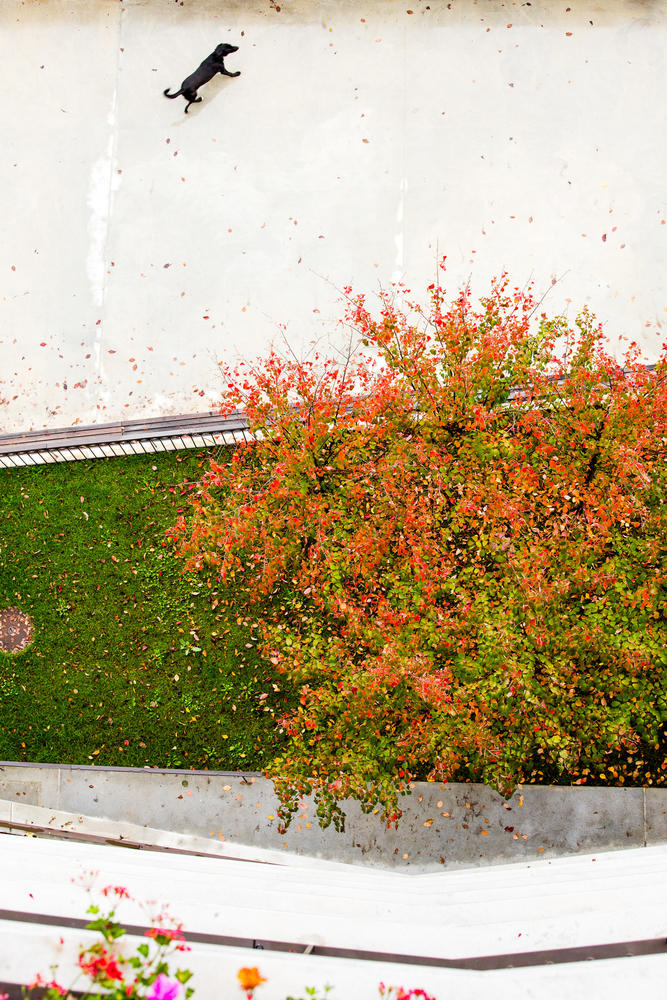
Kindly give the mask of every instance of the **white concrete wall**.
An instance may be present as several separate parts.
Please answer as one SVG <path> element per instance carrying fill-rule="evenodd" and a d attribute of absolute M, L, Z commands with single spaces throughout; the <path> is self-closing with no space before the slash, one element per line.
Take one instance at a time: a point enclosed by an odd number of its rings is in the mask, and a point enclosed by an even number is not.
<path fill-rule="evenodd" d="M 506 0 L 279 0 L 279 11 L 266 0 L 1 0 L 0 57 L 6 80 L 0 110 L 3 239 L 0 248 L 0 432 L 205 409 L 218 397 L 217 360 L 254 355 L 280 342 L 282 325 L 294 350 L 317 338 L 335 337 L 342 285 L 369 292 L 400 277 L 419 293 L 433 277 L 437 255 L 447 254 L 452 292 L 471 275 L 474 290 L 484 292 L 490 276 L 506 268 L 518 285 L 532 278 L 550 313 L 591 305 L 617 349 L 622 335 L 640 341 L 649 360 L 659 353 L 667 307 L 664 277 L 667 259 L 666 98 L 667 6 L 659 0 Z M 222 40 L 241 46 L 226 64 L 243 72 L 237 80 L 218 78 L 200 92 L 204 101 L 183 114 L 184 101 L 163 98 Z"/>

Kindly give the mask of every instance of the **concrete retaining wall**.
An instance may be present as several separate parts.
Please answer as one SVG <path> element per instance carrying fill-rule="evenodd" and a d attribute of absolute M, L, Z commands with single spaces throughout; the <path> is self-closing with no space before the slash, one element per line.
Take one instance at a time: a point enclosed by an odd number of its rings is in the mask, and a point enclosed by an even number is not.
<path fill-rule="evenodd" d="M 507 801 L 484 785 L 415 783 L 412 794 L 402 799 L 403 817 L 397 831 L 386 829 L 377 816 L 363 814 L 355 803 L 348 804 L 346 830 L 340 835 L 332 828 L 320 829 L 312 802 L 307 800 L 285 835 L 277 832 L 277 804 L 270 782 L 255 774 L 156 770 L 0 763 L 0 798 L 202 837 L 341 861 L 420 870 L 476 866 L 667 843 L 667 789 L 523 786 Z"/>

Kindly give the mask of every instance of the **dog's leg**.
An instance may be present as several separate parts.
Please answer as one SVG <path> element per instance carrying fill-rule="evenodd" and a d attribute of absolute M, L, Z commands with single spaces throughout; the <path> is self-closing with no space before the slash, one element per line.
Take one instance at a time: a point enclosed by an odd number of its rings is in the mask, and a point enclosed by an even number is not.
<path fill-rule="evenodd" d="M 203 100 L 197 97 L 197 89 L 193 86 L 189 86 L 191 87 L 183 88 L 183 95 L 185 98 L 187 103 L 186 104 L 185 112 L 187 114 L 190 104 Z"/>
<path fill-rule="evenodd" d="M 230 77 L 236 77 L 240 75 L 240 71 L 234 72 L 227 71 L 224 65 L 224 60 L 221 60 L 221 67 L 218 72 L 222 75 Z"/>

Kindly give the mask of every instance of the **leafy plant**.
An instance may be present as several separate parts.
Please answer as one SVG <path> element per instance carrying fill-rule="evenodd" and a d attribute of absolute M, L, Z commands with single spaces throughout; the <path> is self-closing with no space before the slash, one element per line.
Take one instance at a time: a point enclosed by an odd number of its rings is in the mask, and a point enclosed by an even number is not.
<path fill-rule="evenodd" d="M 260 653 L 299 694 L 298 706 L 285 710 L 279 721 L 292 742 L 270 765 L 287 825 L 302 795 L 314 791 L 321 823 L 344 824 L 340 801 L 351 796 L 392 823 L 399 817 L 398 798 L 412 780 L 477 780 L 509 794 L 518 783 L 532 780 L 576 782 L 637 775 L 632 759 L 649 747 L 659 750 L 667 716 L 665 511 L 667 411 L 666 354 L 653 369 L 643 366 L 633 344 L 620 364 L 607 352 L 601 330 L 585 310 L 571 330 L 563 319 L 540 316 L 531 292 L 514 289 L 503 274 L 476 307 L 467 288 L 448 303 L 440 285 L 430 285 L 426 310 L 411 302 L 408 288 L 381 295 L 378 316 L 348 290 L 347 322 L 353 335 L 347 357 L 301 360 L 271 355 L 255 363 L 223 368 L 226 388 L 223 410 L 245 412 L 255 439 L 238 446 L 229 463 L 213 462 L 170 533 L 189 571 L 235 588 Z M 649 780 L 664 783 L 665 757 L 658 754 Z"/>
<path fill-rule="evenodd" d="M 196 991 L 188 985 L 194 974 L 186 969 L 170 970 L 170 963 L 175 954 L 189 951 L 181 926 L 163 913 L 158 917 L 158 924 L 150 927 L 145 933 L 146 941 L 136 947 L 132 953 L 123 950 L 123 940 L 128 932 L 117 919 L 116 904 L 106 911 L 93 904 L 86 911 L 93 917 L 85 929 L 99 933 L 99 940 L 79 950 L 78 963 L 80 974 L 67 988 L 57 980 L 57 966 L 51 967 L 51 979 L 39 974 L 23 992 L 24 998 L 39 996 L 40 1000 L 73 1000 L 73 990 L 81 1000 L 97 1000 L 101 989 L 108 1000 L 188 1000 Z M 236 975 L 246 1000 L 253 1000 L 257 988 L 268 980 L 254 967 L 242 967 Z M 436 1000 L 420 989 L 405 990 L 401 987 L 387 987 L 380 982 L 378 994 L 391 1000 L 408 1000 L 419 997 L 423 1000 Z M 118 903 L 131 898 L 127 889 L 120 886 L 107 886 L 101 893 L 106 897 L 117 897 Z M 304 1000 L 326 1000 L 333 987 L 327 984 L 321 993 L 316 987 L 306 987 Z M 0 1000 L 7 1000 L 8 994 L 0 994 Z M 290 995 L 286 1000 L 297 1000 Z"/>
<path fill-rule="evenodd" d="M 80 949 L 78 960 L 80 975 L 67 989 L 56 980 L 56 969 L 52 967 L 50 980 L 39 974 L 24 993 L 29 999 L 37 989 L 40 997 L 54 1000 L 71 996 L 74 988 L 83 1000 L 97 1000 L 100 986 L 109 1000 L 187 1000 L 195 992 L 187 984 L 193 974 L 182 968 L 170 973 L 170 961 L 175 954 L 190 950 L 186 944 L 180 925 L 170 926 L 164 913 L 160 919 L 160 924 L 146 931 L 146 941 L 136 947 L 132 954 L 124 951 L 121 943 L 127 932 L 117 918 L 115 905 L 104 911 L 94 904 L 87 911 L 92 917 L 85 929 L 98 932 L 100 939 L 91 945 Z M 118 886 L 109 886 L 102 890 L 104 897 L 116 896 L 118 902 L 130 897 L 126 888 Z"/>

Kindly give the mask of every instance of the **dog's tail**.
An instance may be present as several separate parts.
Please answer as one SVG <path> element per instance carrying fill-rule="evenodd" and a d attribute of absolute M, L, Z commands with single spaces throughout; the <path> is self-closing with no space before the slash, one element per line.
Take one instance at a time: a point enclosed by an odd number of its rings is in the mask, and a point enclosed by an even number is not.
<path fill-rule="evenodd" d="M 175 98 L 182 95 L 182 89 L 177 92 L 173 94 L 169 93 L 169 88 L 166 88 L 163 92 L 164 96 L 165 96 L 171 99 Z"/>

